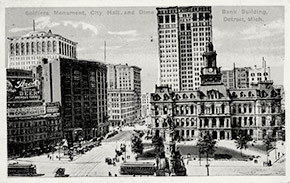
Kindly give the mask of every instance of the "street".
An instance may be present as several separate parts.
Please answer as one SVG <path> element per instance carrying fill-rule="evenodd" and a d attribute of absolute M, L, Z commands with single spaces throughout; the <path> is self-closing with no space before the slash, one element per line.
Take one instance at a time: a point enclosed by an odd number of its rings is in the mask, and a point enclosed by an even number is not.
<path fill-rule="evenodd" d="M 126 156 L 130 156 L 125 161 L 135 161 L 134 156 L 130 150 L 130 136 L 134 129 L 133 127 L 124 127 L 118 134 L 108 139 L 104 139 L 101 146 L 95 147 L 86 153 L 75 156 L 73 161 L 70 161 L 68 157 L 61 156 L 61 160 L 55 157 L 59 154 L 55 152 L 52 160 L 48 159 L 47 154 L 28 158 L 21 158 L 9 161 L 9 162 L 30 163 L 37 165 L 37 173 L 44 173 L 44 177 L 54 177 L 55 171 L 59 168 L 65 168 L 65 173 L 72 177 L 97 177 L 108 176 L 110 171 L 112 176 L 129 176 L 127 175 L 119 175 L 119 167 L 122 162 L 123 154 L 119 159 L 121 160 L 114 165 L 109 165 L 105 162 L 105 158 L 109 157 L 111 158 L 115 157 L 115 149 L 120 149 L 120 144 L 125 143 L 127 147 Z M 220 176 L 231 175 L 285 175 L 285 159 L 282 159 L 271 167 L 265 167 L 260 164 L 255 164 L 249 161 L 236 161 L 232 160 L 230 161 L 226 160 L 210 161 L 210 175 Z M 187 171 L 187 176 L 206 176 L 205 160 L 202 161 L 200 166 L 198 160 L 189 160 L 185 158 L 184 161 Z M 219 145 L 235 150 L 235 146 L 233 142 L 227 141 L 220 141 Z M 256 154 L 258 153 L 248 149 L 244 151 L 249 154 Z M 182 142 L 183 145 L 189 145 L 194 142 Z M 141 126 L 136 126 L 139 130 Z M 149 139 L 146 143 L 150 143 Z"/>
<path fill-rule="evenodd" d="M 96 147 L 82 155 L 77 155 L 72 162 L 67 157 L 65 158 L 62 157 L 61 160 L 54 157 L 53 160 L 48 159 L 46 154 L 39 156 L 27 158 L 22 158 L 16 159 L 20 163 L 31 163 L 37 165 L 37 173 L 45 173 L 44 177 L 54 177 L 55 171 L 59 168 L 65 168 L 65 173 L 70 175 L 70 177 L 81 177 L 104 176 L 108 176 L 109 170 L 113 176 L 116 174 L 118 175 L 118 163 L 116 166 L 105 163 L 105 157 L 111 157 L 111 158 L 115 157 L 115 148 L 120 149 L 120 143 L 126 143 L 129 148 L 130 142 L 130 135 L 133 129 L 131 128 L 118 133 L 116 136 L 110 138 L 103 141 L 101 146 Z M 129 149 L 127 147 L 128 154 L 126 155 L 130 155 Z M 58 154 L 54 152 L 55 156 Z M 14 163 L 16 160 L 12 160 Z M 120 160 L 119 164 L 122 162 Z"/>

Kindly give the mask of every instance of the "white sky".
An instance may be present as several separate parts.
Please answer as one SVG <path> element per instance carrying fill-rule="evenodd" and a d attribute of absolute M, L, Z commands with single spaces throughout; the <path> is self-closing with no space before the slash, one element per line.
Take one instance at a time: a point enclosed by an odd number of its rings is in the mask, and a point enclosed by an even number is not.
<path fill-rule="evenodd" d="M 141 74 L 142 82 L 142 92 L 153 92 L 155 85 L 158 79 L 158 47 L 156 7 L 136 7 L 120 8 L 13 8 L 6 9 L 6 37 L 13 36 L 20 36 L 25 34 L 32 30 L 32 20 L 35 19 L 36 23 L 36 29 L 47 31 L 51 29 L 53 33 L 59 34 L 78 43 L 78 58 L 102 61 L 104 57 L 103 46 L 105 39 L 107 43 L 107 63 L 137 65 L 142 68 Z M 255 7 L 227 6 L 229 7 L 213 6 L 213 43 L 218 54 L 217 61 L 218 65 L 224 68 L 232 68 L 234 62 L 239 66 L 261 66 L 262 56 L 267 61 L 267 65 L 271 67 L 271 76 L 276 84 L 283 84 L 283 72 L 285 48 L 284 33 L 284 7 L 269 7 L 263 6 Z M 61 11 L 84 11 L 86 15 L 57 15 L 53 12 L 58 10 Z M 243 18 L 246 22 L 226 21 L 230 18 Z M 108 11 L 113 11 L 119 9 L 119 15 L 108 14 Z M 248 17 L 258 17 L 260 21 L 248 21 Z M 234 14 L 224 14 L 225 10 L 235 12 Z M 135 12 L 134 14 L 124 15 L 125 11 Z M 248 10 L 251 14 L 243 14 L 242 10 Z M 263 14 L 254 14 L 258 11 L 263 11 Z M 103 14 L 98 14 L 92 15 L 92 11 Z M 152 36 L 153 42 L 150 41 Z"/>

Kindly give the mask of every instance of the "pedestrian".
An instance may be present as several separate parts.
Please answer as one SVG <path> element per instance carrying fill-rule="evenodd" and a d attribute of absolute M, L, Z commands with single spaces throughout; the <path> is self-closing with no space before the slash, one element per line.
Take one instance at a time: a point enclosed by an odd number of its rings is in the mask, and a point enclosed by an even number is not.
<path fill-rule="evenodd" d="M 112 175 L 110 171 L 108 174 L 111 178 Z"/>
<path fill-rule="evenodd" d="M 51 155 L 50 157 L 49 155 L 50 161 L 52 159 Z"/>
<path fill-rule="evenodd" d="M 49 158 L 49 154 L 47 154 L 47 158 Z"/>
<path fill-rule="evenodd" d="M 115 177 L 117 177 L 117 174 L 115 174 Z"/>

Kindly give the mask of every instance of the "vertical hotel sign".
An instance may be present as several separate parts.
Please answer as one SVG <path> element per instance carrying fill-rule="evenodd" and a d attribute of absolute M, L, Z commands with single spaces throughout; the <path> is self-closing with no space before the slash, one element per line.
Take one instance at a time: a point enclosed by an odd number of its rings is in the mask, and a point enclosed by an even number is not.
<path fill-rule="evenodd" d="M 41 83 L 40 79 L 36 78 L 7 78 L 7 100 L 8 102 L 19 101 L 27 101 L 40 100 L 42 99 L 41 90 Z"/>

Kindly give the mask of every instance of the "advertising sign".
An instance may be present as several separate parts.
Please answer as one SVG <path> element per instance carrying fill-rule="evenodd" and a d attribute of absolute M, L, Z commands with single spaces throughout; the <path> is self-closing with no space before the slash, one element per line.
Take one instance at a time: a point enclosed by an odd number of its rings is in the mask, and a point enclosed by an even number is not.
<path fill-rule="evenodd" d="M 21 101 L 36 100 L 40 100 L 42 99 L 41 94 L 41 82 L 39 79 L 33 78 L 7 78 L 7 101 Z"/>
<path fill-rule="evenodd" d="M 46 106 L 46 111 L 48 114 L 51 113 L 59 113 L 60 111 L 59 112 L 60 107 L 60 103 L 58 102 L 54 102 L 50 103 L 47 103 Z"/>
<path fill-rule="evenodd" d="M 45 106 L 34 106 L 36 107 L 31 107 L 15 108 L 8 108 L 7 111 L 7 116 L 10 117 L 22 117 L 27 116 L 42 115 L 46 113 L 46 111 Z"/>

